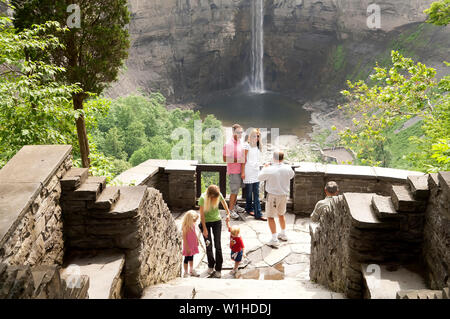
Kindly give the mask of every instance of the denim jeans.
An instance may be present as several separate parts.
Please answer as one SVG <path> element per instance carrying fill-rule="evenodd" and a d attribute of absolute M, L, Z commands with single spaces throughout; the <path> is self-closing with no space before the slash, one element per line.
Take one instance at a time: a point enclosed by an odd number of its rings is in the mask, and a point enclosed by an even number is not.
<path fill-rule="evenodd" d="M 260 183 L 256 181 L 256 183 L 249 184 L 245 184 L 246 200 L 246 210 L 248 213 L 253 211 L 255 215 L 255 218 L 259 218 L 262 217 L 260 202 L 259 197 L 259 187 Z"/>
<path fill-rule="evenodd" d="M 220 272 L 222 269 L 223 260 L 221 242 L 221 238 L 222 220 L 212 222 L 206 222 L 206 227 L 208 231 L 208 236 L 207 238 L 203 236 L 205 243 L 207 255 L 208 263 L 208 268 L 215 268 L 216 271 Z M 203 235 L 203 228 L 201 222 L 199 227 Z M 213 252 L 213 244 L 214 242 L 215 254 L 215 258 Z M 209 245 L 207 245 L 207 240 L 209 240 Z"/>

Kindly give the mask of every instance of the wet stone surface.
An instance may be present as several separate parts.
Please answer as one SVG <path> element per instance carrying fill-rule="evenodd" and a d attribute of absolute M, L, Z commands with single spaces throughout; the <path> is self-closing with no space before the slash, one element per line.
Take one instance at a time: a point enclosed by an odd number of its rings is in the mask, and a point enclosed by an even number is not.
<path fill-rule="evenodd" d="M 275 280 L 282 280 L 288 278 L 293 278 L 305 280 L 309 280 L 309 257 L 310 251 L 309 218 L 300 217 L 289 213 L 286 214 L 286 233 L 288 237 L 288 242 L 280 241 L 280 246 L 276 248 L 268 246 L 267 243 L 271 238 L 271 234 L 267 222 L 256 220 L 251 216 L 245 213 L 241 214 L 242 220 L 230 220 L 230 226 L 236 225 L 240 227 L 241 231 L 241 236 L 244 242 L 247 257 L 243 259 L 239 266 L 240 274 L 236 277 L 244 279 Z M 220 211 L 223 219 L 222 226 L 221 243 L 223 255 L 222 278 L 234 278 L 230 273 L 234 266 L 234 261 L 230 258 L 229 238 L 229 234 L 227 230 L 225 221 L 226 215 L 225 211 Z M 201 277 L 207 277 L 206 272 L 208 268 L 204 239 L 199 235 L 200 241 L 199 254 L 194 256 L 194 266 L 197 272 L 201 274 Z M 177 225 L 180 230 L 184 214 L 177 213 L 175 216 Z M 277 231 L 279 231 L 279 225 L 277 220 Z"/>
<path fill-rule="evenodd" d="M 266 243 L 272 238 L 267 222 L 255 220 L 251 215 L 241 214 L 243 220 L 231 220 L 230 225 L 239 225 L 246 250 L 247 256 L 240 265 L 238 274 L 234 276 L 230 273 L 235 262 L 231 260 L 229 244 L 229 234 L 226 228 L 225 220 L 226 214 L 222 211 L 223 220 L 221 238 L 221 243 L 224 261 L 220 279 L 209 278 L 207 273 L 208 267 L 203 237 L 199 235 L 200 241 L 199 253 L 194 258 L 194 267 L 200 277 L 177 278 L 166 283 L 148 287 L 145 291 L 142 298 L 156 299 L 161 298 L 168 299 L 175 298 L 212 299 L 219 298 L 231 299 L 235 298 L 298 299 L 325 299 L 344 298 L 343 294 L 335 293 L 322 286 L 310 281 L 309 273 L 310 263 L 310 240 L 309 227 L 310 219 L 292 214 L 286 214 L 286 233 L 288 237 L 288 242 L 282 242 L 278 248 L 269 247 Z M 184 214 L 178 213 L 174 216 L 177 226 L 180 230 Z M 277 231 L 279 231 L 279 225 L 277 220 Z"/>

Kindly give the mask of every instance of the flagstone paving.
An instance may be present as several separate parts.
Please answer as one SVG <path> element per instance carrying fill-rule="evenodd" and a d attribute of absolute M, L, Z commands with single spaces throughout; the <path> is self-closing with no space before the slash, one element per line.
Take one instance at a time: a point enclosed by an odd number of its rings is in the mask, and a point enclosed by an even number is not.
<path fill-rule="evenodd" d="M 234 264 L 230 257 L 229 236 L 225 221 L 226 212 L 220 211 L 223 218 L 221 239 L 224 262 L 221 279 L 215 279 L 207 278 L 207 259 L 203 239 L 200 235 L 200 254 L 194 256 L 194 267 L 201 277 L 177 278 L 169 282 L 148 287 L 145 292 L 143 298 L 166 298 L 170 299 L 185 298 L 207 299 L 222 298 L 230 299 L 243 298 L 266 298 L 271 299 L 286 298 L 291 299 L 316 298 L 343 298 L 343 294 L 335 293 L 318 284 L 311 282 L 309 277 L 310 257 L 310 240 L 309 227 L 310 219 L 287 213 L 286 218 L 286 233 L 289 239 L 287 242 L 282 242 L 278 248 L 268 246 L 271 236 L 267 222 L 256 220 L 246 213 L 240 214 L 241 219 L 229 221 L 231 225 L 239 225 L 246 250 L 247 257 L 241 263 L 238 277 L 234 279 L 230 272 Z M 180 230 L 184 213 L 178 213 L 173 215 Z M 279 225 L 277 220 L 277 230 L 279 230 Z"/>

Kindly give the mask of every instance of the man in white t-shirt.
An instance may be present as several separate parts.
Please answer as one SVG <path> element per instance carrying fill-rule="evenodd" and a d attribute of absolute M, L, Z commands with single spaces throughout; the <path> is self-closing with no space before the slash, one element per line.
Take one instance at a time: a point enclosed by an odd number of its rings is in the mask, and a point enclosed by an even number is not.
<path fill-rule="evenodd" d="M 285 232 L 286 226 L 285 218 L 287 199 L 289 195 L 290 187 L 290 180 L 296 175 L 290 165 L 283 164 L 284 154 L 282 151 L 275 151 L 272 164 L 266 164 L 265 166 L 260 172 L 257 180 L 266 182 L 267 199 L 266 202 L 266 211 L 269 227 L 272 234 L 272 238 L 268 245 L 278 247 L 279 243 L 278 239 L 285 241 L 289 240 L 288 239 Z M 276 228 L 275 217 L 278 217 L 281 229 L 280 234 L 277 234 Z"/>

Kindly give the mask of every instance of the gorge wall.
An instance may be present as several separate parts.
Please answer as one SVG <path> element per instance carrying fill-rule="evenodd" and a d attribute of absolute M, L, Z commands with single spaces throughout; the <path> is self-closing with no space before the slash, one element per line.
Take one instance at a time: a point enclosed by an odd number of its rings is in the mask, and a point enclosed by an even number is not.
<path fill-rule="evenodd" d="M 108 94 L 113 97 L 129 94 L 139 88 L 145 92 L 160 91 L 171 100 L 192 100 L 211 92 L 233 88 L 244 82 L 250 71 L 251 47 L 251 0 L 160 0 L 150 1 L 130 0 L 129 4 L 132 17 L 129 28 L 132 42 L 129 58 L 118 82 L 111 87 Z M 400 32 L 415 34 L 418 30 L 417 23 L 425 20 L 426 16 L 423 12 L 434 1 L 377 1 L 381 9 L 381 29 L 373 31 L 367 27 L 367 9 L 371 1 L 349 0 L 265 0 L 264 35 L 265 48 L 264 57 L 265 80 L 267 89 L 291 94 L 298 97 L 306 95 L 310 98 L 318 94 L 322 96 L 325 90 L 335 93 L 347 78 L 367 77 L 376 60 L 386 60 L 385 54 L 398 45 L 396 39 Z M 448 54 L 448 28 L 427 26 L 418 31 L 427 33 L 427 40 L 422 46 L 427 51 L 414 50 L 413 54 L 436 65 L 446 58 L 437 48 L 436 54 L 429 54 L 433 46 L 429 42 L 442 44 Z"/>

